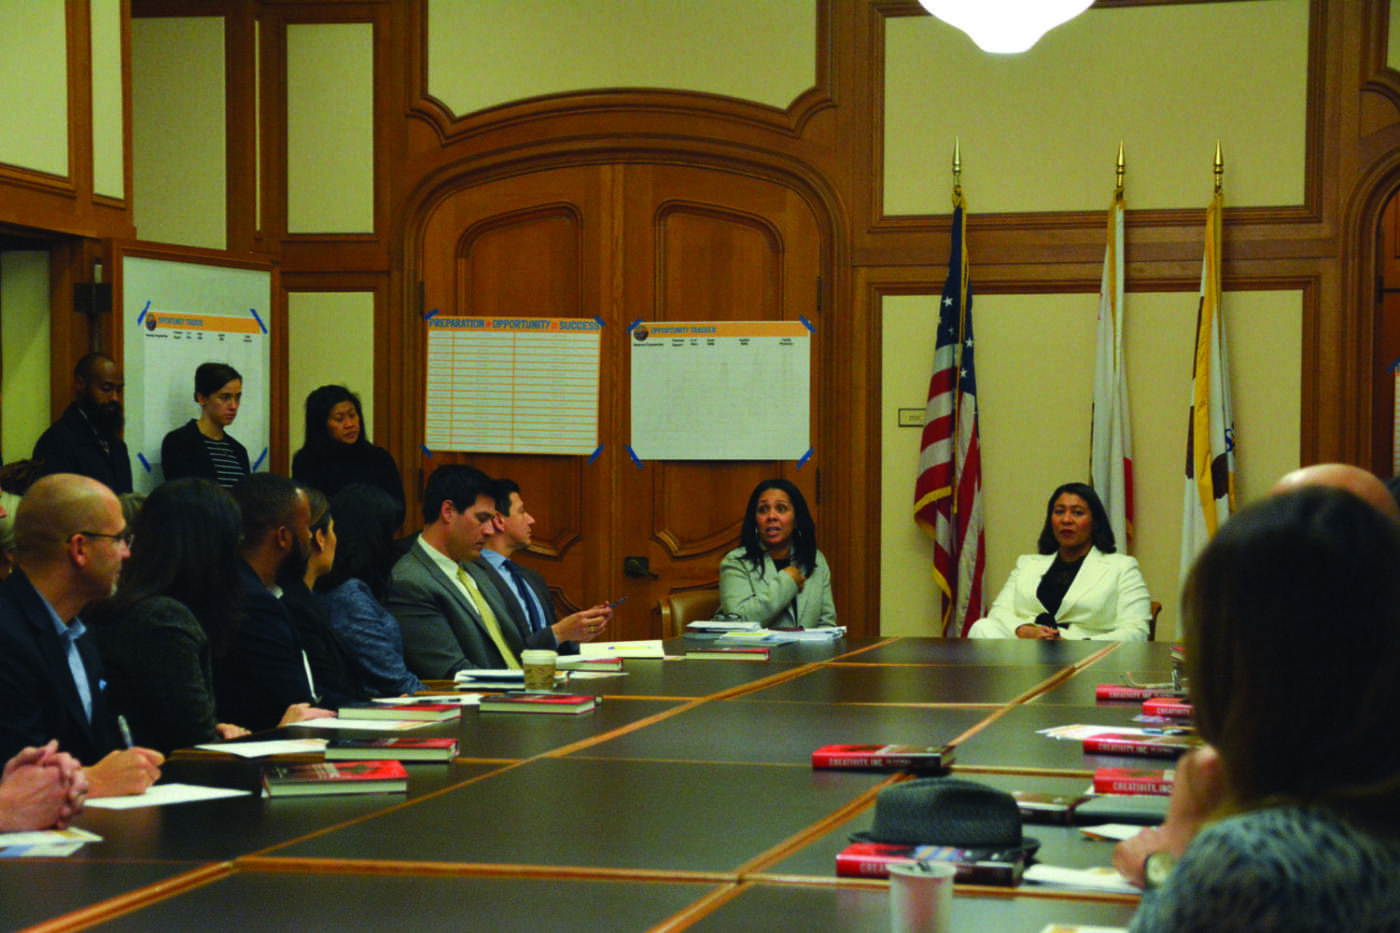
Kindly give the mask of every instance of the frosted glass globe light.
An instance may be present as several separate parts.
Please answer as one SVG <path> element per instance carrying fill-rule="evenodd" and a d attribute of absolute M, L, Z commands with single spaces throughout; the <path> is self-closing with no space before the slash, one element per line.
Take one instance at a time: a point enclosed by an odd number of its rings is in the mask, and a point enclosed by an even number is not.
<path fill-rule="evenodd" d="M 920 0 L 921 5 L 933 15 L 967 33 L 979 48 L 989 53 L 1012 54 L 1027 51 L 1049 30 L 1075 17 L 1092 5 L 1092 0 Z"/>

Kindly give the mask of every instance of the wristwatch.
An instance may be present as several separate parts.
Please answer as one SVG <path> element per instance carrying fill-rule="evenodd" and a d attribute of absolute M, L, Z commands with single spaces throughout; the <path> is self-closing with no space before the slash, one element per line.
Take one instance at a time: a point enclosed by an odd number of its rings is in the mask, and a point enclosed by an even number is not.
<path fill-rule="evenodd" d="M 1177 856 L 1169 850 L 1164 849 L 1152 852 L 1147 857 L 1144 863 L 1144 879 L 1145 887 L 1149 890 L 1161 887 L 1169 878 L 1177 864 Z"/>

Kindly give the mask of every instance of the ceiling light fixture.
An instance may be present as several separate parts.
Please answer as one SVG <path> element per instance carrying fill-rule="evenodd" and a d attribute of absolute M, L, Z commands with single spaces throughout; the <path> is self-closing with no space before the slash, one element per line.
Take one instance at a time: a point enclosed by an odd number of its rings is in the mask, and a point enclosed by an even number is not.
<path fill-rule="evenodd" d="M 969 35 L 979 48 L 990 53 L 1013 54 L 1027 51 L 1049 30 L 1075 17 L 1090 7 L 1094 0 L 919 0 L 922 6 L 934 16 L 960 29 Z"/>

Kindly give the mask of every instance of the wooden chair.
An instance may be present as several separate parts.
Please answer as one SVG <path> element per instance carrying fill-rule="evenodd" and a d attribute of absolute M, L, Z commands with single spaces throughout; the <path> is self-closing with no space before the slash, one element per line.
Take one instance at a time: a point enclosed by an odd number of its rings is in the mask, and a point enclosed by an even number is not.
<path fill-rule="evenodd" d="M 1148 641 L 1155 641 L 1158 617 L 1162 609 L 1162 604 L 1157 601 L 1151 601 Z"/>
<path fill-rule="evenodd" d="M 660 600 L 659 605 L 661 638 L 668 638 L 683 635 L 687 624 L 693 621 L 713 618 L 714 614 L 718 609 L 720 600 L 718 589 L 713 587 L 674 592 Z"/>

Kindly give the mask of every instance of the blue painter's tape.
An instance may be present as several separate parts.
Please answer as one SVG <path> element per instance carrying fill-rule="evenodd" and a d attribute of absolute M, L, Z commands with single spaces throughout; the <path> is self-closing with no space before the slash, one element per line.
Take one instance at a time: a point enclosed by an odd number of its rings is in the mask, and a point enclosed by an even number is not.
<path fill-rule="evenodd" d="M 643 464 L 631 446 L 626 446 L 625 449 L 632 460 L 638 469 L 644 469 Z"/>
<path fill-rule="evenodd" d="M 597 459 L 603 450 L 605 445 L 599 444 L 586 461 L 587 465 L 592 465 Z"/>
<path fill-rule="evenodd" d="M 268 454 L 268 448 L 265 447 L 251 467 L 252 471 L 256 472 L 266 459 Z"/>
<path fill-rule="evenodd" d="M 434 457 L 432 451 L 425 445 L 420 445 L 420 449 L 426 457 L 430 458 Z"/>
<path fill-rule="evenodd" d="M 140 462 L 148 474 L 153 471 L 148 460 L 143 454 L 138 452 L 137 456 Z"/>
<path fill-rule="evenodd" d="M 435 308 L 428 312 L 423 315 L 425 320 L 430 320 L 436 316 L 440 313 L 440 309 Z"/>
<path fill-rule="evenodd" d="M 136 323 L 138 326 L 142 324 L 145 316 L 151 305 L 152 301 L 147 300 L 138 316 Z"/>
<path fill-rule="evenodd" d="M 639 325 L 643 322 L 640 318 L 633 321 L 627 325 L 627 331 L 629 334 Z"/>
<path fill-rule="evenodd" d="M 808 319 L 804 316 L 800 316 L 800 320 L 803 325 L 807 327 L 810 332 L 815 333 L 815 328 Z"/>
<path fill-rule="evenodd" d="M 812 457 L 814 452 L 810 446 L 797 462 L 796 467 L 797 469 L 801 469 L 808 461 Z"/>
<path fill-rule="evenodd" d="M 254 308 L 250 308 L 250 312 L 258 324 L 264 334 L 268 334 L 268 329 L 259 316 Z"/>

